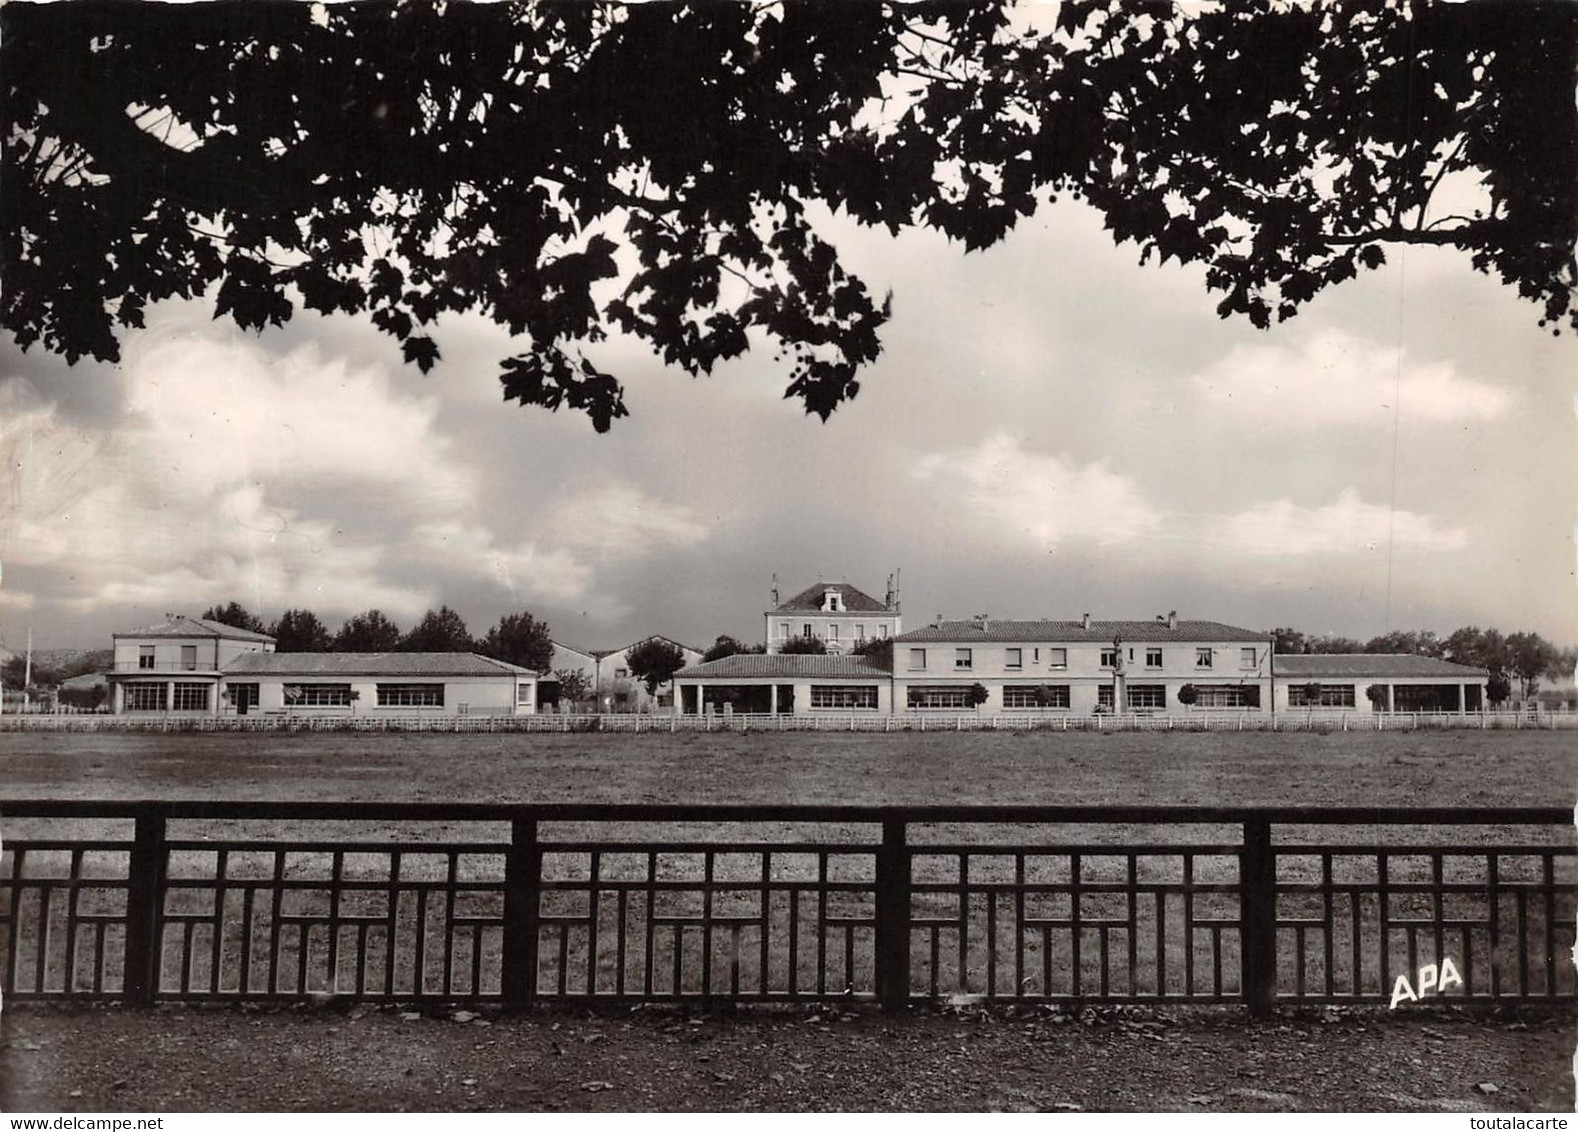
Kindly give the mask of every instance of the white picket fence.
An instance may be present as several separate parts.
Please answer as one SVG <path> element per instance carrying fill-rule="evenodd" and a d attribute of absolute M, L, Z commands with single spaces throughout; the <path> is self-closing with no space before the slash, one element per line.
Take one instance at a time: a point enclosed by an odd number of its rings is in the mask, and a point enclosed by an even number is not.
<path fill-rule="evenodd" d="M 896 713 L 711 714 L 701 715 L 644 714 L 487 716 L 468 715 L 312 716 L 192 716 L 153 714 L 48 714 L 0 715 L 0 731 L 139 732 L 441 732 L 453 733 L 598 732 L 624 733 L 846 731 L 874 732 L 1079 731 L 1282 731 L 1556 730 L 1578 728 L 1578 713 L 1557 712 L 1403 713 L 1358 713 L 1315 709 L 1266 714 L 1234 711 L 1079 716 L 1063 712 L 1029 710 L 1002 714 L 919 712 Z"/>

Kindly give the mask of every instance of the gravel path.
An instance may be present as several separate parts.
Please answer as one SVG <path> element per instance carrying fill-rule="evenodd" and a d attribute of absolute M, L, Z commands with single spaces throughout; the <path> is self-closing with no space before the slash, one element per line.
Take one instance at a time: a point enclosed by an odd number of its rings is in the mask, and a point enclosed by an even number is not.
<path fill-rule="evenodd" d="M 689 1016 L 653 1008 L 620 1013 L 425 1013 L 371 1007 L 308 1009 L 53 1007 L 10 1007 L 0 1018 L 0 1107 L 7 1111 L 509 1110 L 945 1110 L 1574 1111 L 1573 1060 L 1578 1014 L 1571 1010 L 1491 1017 L 1446 1011 L 1306 1013 L 1252 1025 L 1230 1012 L 1090 1011 L 1079 1017 L 1036 1011 L 921 1011 L 896 1022 L 872 1011 Z"/>

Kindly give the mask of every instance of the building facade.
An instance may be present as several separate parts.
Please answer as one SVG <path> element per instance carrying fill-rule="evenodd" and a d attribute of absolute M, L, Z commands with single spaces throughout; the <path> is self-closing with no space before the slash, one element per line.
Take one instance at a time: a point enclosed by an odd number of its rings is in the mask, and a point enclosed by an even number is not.
<path fill-rule="evenodd" d="M 848 653 L 868 638 L 896 638 L 902 631 L 901 609 L 895 581 L 890 577 L 886 598 L 881 603 L 848 583 L 819 582 L 783 602 L 779 601 L 776 585 L 772 593 L 772 608 L 765 613 L 765 646 L 769 654 L 781 653 L 790 638 L 816 638 L 823 641 L 830 654 Z"/>
<path fill-rule="evenodd" d="M 118 714 L 217 715 L 284 714 L 311 716 L 356 716 L 442 714 L 520 715 L 537 711 L 537 675 L 515 665 L 469 653 L 278 653 L 272 637 L 202 619 L 169 615 L 161 623 L 133 632 L 113 634 L 114 658 L 109 678 L 111 710 Z"/>
<path fill-rule="evenodd" d="M 896 637 L 893 646 L 893 698 L 898 710 L 963 710 L 977 705 L 983 713 L 1064 710 L 1078 714 L 1184 711 L 1191 707 L 1267 712 L 1272 708 L 1272 642 L 1266 634 L 1213 621 L 1179 620 L 1174 614 L 1149 621 L 1078 620 L 995 620 L 985 616 L 965 621 L 941 621 Z M 976 705 L 971 703 L 971 690 L 978 684 L 986 697 Z"/>
<path fill-rule="evenodd" d="M 1483 711 L 1488 705 L 1486 690 L 1489 674 L 1486 670 L 1424 656 L 1392 654 L 1285 654 L 1276 656 L 1276 710 L 1280 712 L 1326 709 L 1367 714 L 1377 712 L 1436 712 L 1463 713 Z"/>
<path fill-rule="evenodd" d="M 676 673 L 676 713 L 687 714 L 729 711 L 754 714 L 858 713 L 885 714 L 892 713 L 892 674 L 883 662 L 858 655 L 766 654 L 747 653 L 691 666 Z"/>
<path fill-rule="evenodd" d="M 241 656 L 274 652 L 274 638 L 211 620 L 167 614 L 164 620 L 136 631 L 112 634 L 113 652 L 112 668 L 108 675 L 111 710 L 118 713 L 125 711 L 156 711 L 195 714 L 218 714 L 220 706 L 220 692 L 226 666 Z"/>
<path fill-rule="evenodd" d="M 506 662 L 470 653 L 395 652 L 391 653 L 271 653 L 238 656 L 226 667 L 221 691 L 224 714 L 284 714 L 308 716 L 469 715 L 510 716 L 536 713 L 538 674 Z"/>
<path fill-rule="evenodd" d="M 644 681 L 632 676 L 628 661 L 629 653 L 641 644 L 654 640 L 670 644 L 679 649 L 688 666 L 699 662 L 703 654 L 701 650 L 656 634 L 614 650 L 586 650 L 554 641 L 552 672 L 573 671 L 584 673 L 598 710 L 609 712 L 642 712 L 671 709 L 673 693 L 671 687 L 659 687 L 655 694 L 648 694 Z"/>

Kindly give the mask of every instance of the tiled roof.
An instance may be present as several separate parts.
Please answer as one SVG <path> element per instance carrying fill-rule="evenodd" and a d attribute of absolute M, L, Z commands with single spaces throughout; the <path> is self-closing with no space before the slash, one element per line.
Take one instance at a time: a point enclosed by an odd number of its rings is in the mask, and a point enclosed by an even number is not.
<path fill-rule="evenodd" d="M 398 676 L 421 677 L 534 675 L 530 670 L 502 661 L 470 653 L 428 652 L 352 653 L 276 653 L 249 653 L 236 657 L 223 668 L 226 675 L 367 676 Z"/>
<path fill-rule="evenodd" d="M 837 591 L 841 595 L 844 612 L 857 613 L 869 613 L 892 612 L 880 602 L 847 583 L 819 582 L 775 607 L 774 613 L 822 613 L 821 604 L 824 593 L 829 590 Z"/>
<path fill-rule="evenodd" d="M 887 667 L 866 657 L 852 654 L 737 654 L 686 668 L 675 674 L 678 679 L 775 678 L 833 677 L 871 679 L 888 677 L 890 673 Z"/>
<path fill-rule="evenodd" d="M 142 629 L 113 633 L 111 638 L 124 637 L 214 637 L 250 641 L 274 641 L 271 635 L 238 628 L 214 620 L 173 615 Z"/>
<path fill-rule="evenodd" d="M 1437 676 L 1451 679 L 1480 678 L 1488 676 L 1486 669 L 1457 664 L 1436 658 L 1409 654 L 1276 654 L 1273 660 L 1273 668 L 1277 677 L 1340 678 L 1391 677 L 1396 678 Z"/>
<path fill-rule="evenodd" d="M 943 642 L 1038 642 L 1111 643 L 1116 636 L 1126 642 L 1261 642 L 1270 638 L 1267 633 L 1211 621 L 1178 620 L 1175 628 L 1169 628 L 1165 621 L 1091 620 L 1088 630 L 1081 621 L 1041 620 L 1001 620 L 993 618 L 984 623 L 972 620 L 943 622 L 926 626 L 895 637 L 895 641 L 904 643 Z"/>

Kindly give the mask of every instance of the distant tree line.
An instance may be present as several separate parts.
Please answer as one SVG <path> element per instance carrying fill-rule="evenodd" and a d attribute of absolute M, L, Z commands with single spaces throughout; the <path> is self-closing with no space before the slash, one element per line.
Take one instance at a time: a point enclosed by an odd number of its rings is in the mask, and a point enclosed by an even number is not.
<path fill-rule="evenodd" d="M 201 617 L 233 627 L 271 635 L 279 652 L 473 652 L 539 672 L 549 671 L 553 648 L 548 625 L 528 612 L 506 614 L 484 636 L 474 637 L 459 614 L 446 605 L 428 612 L 407 632 L 375 608 L 349 617 L 333 635 L 313 611 L 305 609 L 287 609 L 270 625 L 238 603 L 233 601 L 207 609 Z"/>
<path fill-rule="evenodd" d="M 1512 679 L 1518 680 L 1524 700 L 1538 694 L 1541 678 L 1556 680 L 1571 679 L 1578 665 L 1578 647 L 1558 647 L 1534 632 L 1503 634 L 1500 630 L 1466 626 L 1442 638 L 1431 630 L 1393 631 L 1363 642 L 1347 637 L 1309 635 L 1287 626 L 1273 630 L 1275 652 L 1279 654 L 1408 654 L 1426 656 L 1483 668 L 1491 673 L 1491 699 L 1498 702 L 1510 696 Z M 1502 687 L 1506 689 L 1500 697 L 1493 693 Z"/>

